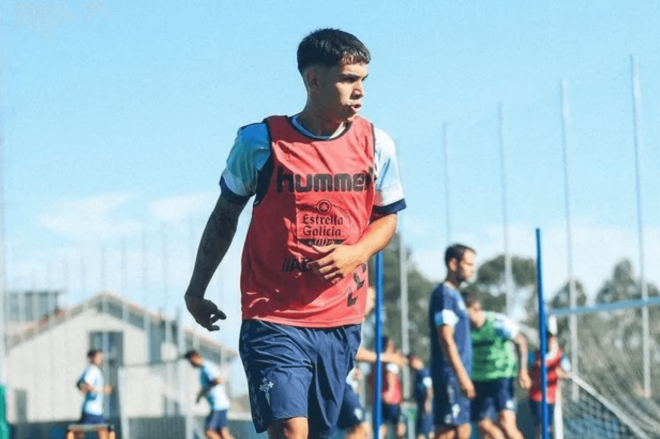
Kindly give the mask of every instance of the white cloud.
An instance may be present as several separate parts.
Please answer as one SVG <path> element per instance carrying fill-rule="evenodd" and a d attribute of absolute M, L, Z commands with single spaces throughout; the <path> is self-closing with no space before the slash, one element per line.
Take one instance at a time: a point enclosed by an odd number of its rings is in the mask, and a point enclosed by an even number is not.
<path fill-rule="evenodd" d="M 113 238 L 120 236 L 137 233 L 142 229 L 143 225 L 138 220 L 123 219 L 115 213 L 135 197 L 130 194 L 105 194 L 84 199 L 56 201 L 51 208 L 50 212 L 42 216 L 39 222 L 46 228 L 68 238 L 80 241 L 86 241 Z"/>
<path fill-rule="evenodd" d="M 212 192 L 208 192 L 168 197 L 157 200 L 151 203 L 150 209 L 156 220 L 167 223 L 180 223 L 199 216 L 208 216 L 213 208 L 217 199 L 217 192 Z"/>

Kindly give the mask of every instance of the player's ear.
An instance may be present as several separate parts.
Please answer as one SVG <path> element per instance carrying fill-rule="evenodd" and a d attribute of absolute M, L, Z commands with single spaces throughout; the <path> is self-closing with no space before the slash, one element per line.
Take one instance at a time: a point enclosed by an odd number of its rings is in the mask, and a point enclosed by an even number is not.
<path fill-rule="evenodd" d="M 450 272 L 454 272 L 457 271 L 458 265 L 458 260 L 455 258 L 451 258 L 448 262 L 448 268 Z"/>
<path fill-rule="evenodd" d="M 320 85 L 320 74 L 319 69 L 313 66 L 309 66 L 303 73 L 304 79 L 306 87 L 309 92 L 318 92 Z"/>

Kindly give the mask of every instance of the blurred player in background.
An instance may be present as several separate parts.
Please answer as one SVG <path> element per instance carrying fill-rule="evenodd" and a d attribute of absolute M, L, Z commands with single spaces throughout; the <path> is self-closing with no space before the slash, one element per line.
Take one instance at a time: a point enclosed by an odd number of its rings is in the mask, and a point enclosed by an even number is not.
<path fill-rule="evenodd" d="M 417 407 L 416 426 L 416 439 L 430 439 L 433 429 L 433 414 L 432 410 L 433 404 L 433 388 L 430 370 L 424 366 L 422 359 L 418 356 L 410 353 L 407 358 L 409 366 L 415 373 L 414 378 L 414 395 Z"/>
<path fill-rule="evenodd" d="M 382 406 L 382 421 L 380 427 L 380 437 L 383 438 L 387 437 L 388 429 L 388 425 L 393 426 L 396 439 L 404 439 L 406 425 L 402 419 L 401 405 L 403 401 L 403 392 L 401 378 L 401 368 L 397 363 L 382 362 L 382 390 L 381 394 Z M 383 336 L 382 341 L 383 353 L 387 355 L 397 355 L 397 352 L 394 341 L 388 337 Z"/>
<path fill-rule="evenodd" d="M 79 423 L 84 425 L 101 424 L 106 424 L 103 414 L 104 402 L 104 396 L 109 395 L 112 391 L 112 387 L 108 385 L 104 385 L 104 380 L 101 368 L 103 361 L 103 353 L 99 350 L 93 349 L 87 352 L 87 357 L 89 364 L 84 370 L 76 384 L 79 390 L 85 395 L 82 407 L 82 414 Z M 108 439 L 108 432 L 105 430 L 99 430 L 98 435 L 99 439 Z M 83 437 L 84 433 L 77 433 L 76 438 Z"/>
<path fill-rule="evenodd" d="M 348 431 L 344 439 L 367 439 L 372 437 L 372 431 L 371 424 L 366 421 L 366 413 L 364 408 L 359 399 L 359 385 L 363 375 L 360 369 L 356 367 L 349 374 L 340 411 L 337 427 Z M 356 356 L 356 361 L 374 365 L 376 361 L 376 352 L 368 349 L 361 345 L 358 350 Z M 381 361 L 384 363 L 393 363 L 402 368 L 406 360 L 401 354 L 396 352 L 393 353 L 381 352 Z M 365 317 L 371 314 L 375 306 L 376 292 L 373 287 L 369 287 L 367 291 L 367 298 L 365 306 Z"/>
<path fill-rule="evenodd" d="M 269 438 L 325 438 L 331 435 L 337 423 L 347 375 L 354 366 L 368 286 L 367 260 L 390 243 L 396 228 L 397 212 L 406 207 L 393 142 L 388 135 L 357 115 L 362 106 L 370 54 L 365 45 L 353 35 L 336 29 L 321 29 L 306 36 L 298 46 L 297 61 L 307 94 L 304 109 L 294 116 L 274 116 L 240 129 L 220 181 L 221 195 L 202 235 L 191 280 L 185 295 L 187 308 L 199 324 L 212 331 L 220 328 L 213 323 L 226 315 L 204 296 L 212 276 L 225 255 L 237 228 L 238 218 L 249 199 L 255 196 L 251 220 L 243 251 L 241 276 L 242 320 L 239 349 L 247 377 L 253 421 L 258 432 L 268 431 Z"/>
<path fill-rule="evenodd" d="M 471 433 L 470 416 L 470 401 L 476 394 L 469 374 L 472 367 L 472 354 L 470 334 L 470 326 L 464 301 L 459 289 L 462 283 L 470 279 L 474 272 L 475 251 L 465 245 L 455 244 L 445 250 L 445 263 L 447 270 L 447 276 L 444 282 L 437 286 L 431 294 L 429 308 L 429 321 L 431 348 L 431 368 L 433 384 L 434 400 L 435 439 L 468 439 Z"/>
<path fill-rule="evenodd" d="M 556 329 L 550 325 L 546 334 L 547 340 L 547 351 L 545 358 L 547 373 L 547 389 L 548 421 L 549 431 L 552 430 L 554 422 L 554 412 L 557 395 L 557 388 L 559 384 L 559 380 L 570 377 L 571 364 L 568 358 L 561 350 L 556 333 Z M 536 436 L 540 439 L 542 431 L 542 400 L 541 377 L 541 355 L 539 350 L 529 354 L 529 365 L 531 373 L 532 384 L 529 393 L 529 402 L 536 430 Z"/>
<path fill-rule="evenodd" d="M 517 426 L 514 381 L 517 375 L 519 385 L 526 390 L 530 389 L 531 382 L 527 369 L 527 343 L 515 322 L 503 315 L 484 311 L 478 297 L 473 291 L 466 295 L 467 314 L 471 324 L 472 353 L 473 359 L 471 376 L 475 387 L 476 396 L 471 403 L 471 421 L 476 422 L 481 436 L 486 439 L 525 439 Z M 516 357 L 512 349 L 512 342 L 516 346 L 520 363 L 518 368 Z M 494 414 L 498 421 L 494 424 L 491 418 Z"/>
<path fill-rule="evenodd" d="M 368 439 L 372 437 L 372 431 L 370 423 L 366 421 L 366 413 L 364 408 L 359 399 L 360 383 L 363 377 L 362 371 L 359 367 L 355 367 L 349 374 L 346 381 L 346 389 L 345 389 L 337 425 L 338 428 L 347 432 L 343 439 Z"/>
<path fill-rule="evenodd" d="M 230 402 L 226 392 L 224 384 L 226 380 L 220 377 L 216 368 L 211 364 L 204 361 L 200 353 L 196 350 L 192 350 L 187 352 L 184 356 L 192 366 L 199 369 L 199 373 L 201 387 L 196 399 L 197 404 L 202 398 L 206 398 L 209 404 L 211 411 L 205 422 L 205 436 L 209 439 L 233 439 L 228 427 L 227 413 L 230 406 Z"/>

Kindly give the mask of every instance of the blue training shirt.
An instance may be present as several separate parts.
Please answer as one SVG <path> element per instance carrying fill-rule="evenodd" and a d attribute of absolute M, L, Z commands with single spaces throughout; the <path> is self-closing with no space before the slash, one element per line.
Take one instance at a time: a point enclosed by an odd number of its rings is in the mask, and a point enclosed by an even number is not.
<path fill-rule="evenodd" d="M 436 287 L 431 295 L 429 307 L 429 323 L 431 346 L 431 367 L 433 379 L 439 382 L 446 382 L 455 375 L 453 370 L 440 345 L 439 328 L 443 325 L 448 325 L 454 328 L 454 338 L 463 366 L 469 375 L 472 368 L 472 348 L 470 332 L 470 325 L 467 315 L 466 305 L 459 291 L 443 282 Z"/>
<path fill-rule="evenodd" d="M 415 399 L 420 410 L 424 406 L 427 396 L 427 392 L 431 389 L 432 385 L 431 373 L 429 369 L 426 367 L 416 372 L 414 385 L 414 389 Z"/>

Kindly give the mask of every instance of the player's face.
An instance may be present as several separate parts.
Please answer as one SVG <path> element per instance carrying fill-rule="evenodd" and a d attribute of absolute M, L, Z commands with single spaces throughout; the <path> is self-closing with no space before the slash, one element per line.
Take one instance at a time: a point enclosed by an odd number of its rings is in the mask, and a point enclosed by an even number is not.
<path fill-rule="evenodd" d="M 464 254 L 462 259 L 458 262 L 456 270 L 457 280 L 462 283 L 471 279 L 474 273 L 474 268 L 475 256 L 474 252 L 467 250 Z"/>
<path fill-rule="evenodd" d="M 482 305 L 478 302 L 474 302 L 471 306 L 467 307 L 467 312 L 468 318 L 473 327 L 477 327 L 480 323 L 480 319 L 482 312 Z"/>
<path fill-rule="evenodd" d="M 103 362 L 103 354 L 99 352 L 97 353 L 96 353 L 92 359 L 93 364 L 98 365 L 96 366 L 101 366 Z"/>
<path fill-rule="evenodd" d="M 319 106 L 325 118 L 333 122 L 343 123 L 352 121 L 362 107 L 362 101 L 365 95 L 364 82 L 368 75 L 368 68 L 366 64 L 343 64 L 329 68 L 319 68 L 319 84 L 317 96 Z"/>

